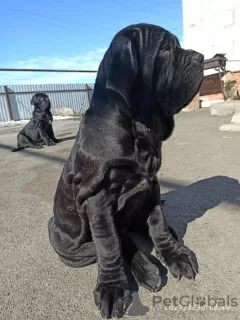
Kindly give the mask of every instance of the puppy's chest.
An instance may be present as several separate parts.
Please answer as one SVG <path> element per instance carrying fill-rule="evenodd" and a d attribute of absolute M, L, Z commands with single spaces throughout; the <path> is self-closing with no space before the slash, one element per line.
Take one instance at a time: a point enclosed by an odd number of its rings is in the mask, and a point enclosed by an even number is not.
<path fill-rule="evenodd" d="M 43 125 L 45 128 L 49 128 L 52 124 L 52 120 L 49 118 L 47 118 L 43 120 Z"/>
<path fill-rule="evenodd" d="M 44 118 L 40 120 L 38 119 L 34 119 L 33 122 L 34 126 L 36 129 L 41 127 L 47 130 L 48 129 L 50 128 L 52 124 L 52 120 L 48 118 Z"/>
<path fill-rule="evenodd" d="M 147 127 L 139 123 L 135 123 L 134 131 L 135 143 L 135 157 L 139 165 L 140 172 L 145 176 L 151 179 L 155 177 L 161 165 L 161 148 L 162 144 Z"/>

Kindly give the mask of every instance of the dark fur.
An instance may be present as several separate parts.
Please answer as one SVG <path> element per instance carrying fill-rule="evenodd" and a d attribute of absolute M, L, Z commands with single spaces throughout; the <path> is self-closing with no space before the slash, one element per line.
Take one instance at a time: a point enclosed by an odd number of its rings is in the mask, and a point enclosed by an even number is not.
<path fill-rule="evenodd" d="M 203 56 L 195 51 L 181 49 L 176 37 L 167 31 L 157 26 L 147 24 L 131 25 L 122 30 L 114 37 L 99 67 L 91 104 L 81 123 L 77 137 L 58 184 L 54 201 L 54 215 L 49 222 L 49 230 L 50 242 L 62 261 L 68 266 L 81 267 L 97 262 L 99 271 L 96 288 L 94 292 L 95 302 L 103 317 L 122 317 L 126 309 L 131 304 L 131 296 L 123 262 L 128 263 L 138 283 L 153 291 L 158 291 L 161 286 L 161 279 L 156 264 L 152 258 L 137 248 L 132 238 L 132 233 L 149 234 L 156 250 L 157 256 L 167 266 L 174 277 L 194 279 L 198 269 L 193 253 L 179 241 L 174 231 L 169 229 L 164 216 L 158 181 L 156 176 L 161 164 L 161 150 L 162 142 L 171 136 L 174 126 L 173 116 L 189 103 L 197 93 L 202 82 L 203 72 Z"/>
<path fill-rule="evenodd" d="M 51 104 L 48 96 L 44 93 L 36 93 L 31 100 L 31 105 L 34 105 L 34 109 L 31 120 L 27 124 L 19 133 L 17 137 L 17 148 L 11 151 L 14 152 L 22 150 L 26 148 L 32 148 L 39 149 L 43 147 L 43 145 L 52 146 L 59 142 L 59 140 L 55 138 L 52 126 L 53 117 L 51 111 Z"/>

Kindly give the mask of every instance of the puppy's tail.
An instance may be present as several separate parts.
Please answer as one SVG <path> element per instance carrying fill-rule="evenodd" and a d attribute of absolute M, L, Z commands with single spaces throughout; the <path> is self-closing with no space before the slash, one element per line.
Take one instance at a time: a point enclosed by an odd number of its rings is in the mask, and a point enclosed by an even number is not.
<path fill-rule="evenodd" d="M 19 147 L 19 148 L 12 149 L 11 152 L 15 152 L 20 151 L 26 148 L 22 147 Z"/>

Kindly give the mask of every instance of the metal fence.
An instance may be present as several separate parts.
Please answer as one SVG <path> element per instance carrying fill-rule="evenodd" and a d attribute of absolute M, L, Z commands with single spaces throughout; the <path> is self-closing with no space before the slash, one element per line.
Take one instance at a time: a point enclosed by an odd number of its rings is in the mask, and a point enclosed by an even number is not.
<path fill-rule="evenodd" d="M 51 103 L 53 116 L 57 109 L 64 107 L 70 108 L 77 113 L 84 113 L 89 106 L 93 91 L 94 84 L 48 84 L 46 85 L 18 85 L 0 86 L 0 122 L 15 120 L 21 120 L 30 119 L 32 115 L 33 107 L 30 103 L 30 101 L 33 95 L 38 92 L 44 92 L 49 96 Z"/>

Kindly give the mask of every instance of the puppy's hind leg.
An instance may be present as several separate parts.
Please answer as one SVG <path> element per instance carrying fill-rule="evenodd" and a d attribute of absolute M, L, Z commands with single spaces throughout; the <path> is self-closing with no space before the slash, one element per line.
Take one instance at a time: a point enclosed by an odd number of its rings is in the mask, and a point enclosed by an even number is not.
<path fill-rule="evenodd" d="M 20 132 L 17 137 L 17 148 L 12 150 L 11 151 L 11 152 L 15 152 L 23 150 L 27 148 L 33 148 L 38 149 L 42 148 L 42 145 L 40 144 L 34 143 L 29 137 L 25 135 L 21 132 Z"/>
<path fill-rule="evenodd" d="M 162 282 L 160 271 L 164 269 L 164 268 L 160 261 L 155 257 L 149 253 L 143 252 L 138 247 L 132 255 L 130 263 L 132 273 L 136 281 L 139 285 L 152 292 L 156 292 L 160 291 L 163 285 Z M 174 229 L 169 226 L 169 231 L 172 235 L 175 240 L 179 241 L 178 237 Z M 149 245 L 151 246 L 153 244 L 150 238 L 150 242 Z M 128 242 L 128 251 L 131 246 Z"/>
<path fill-rule="evenodd" d="M 97 262 L 97 258 L 96 249 L 93 241 L 88 242 L 80 244 L 76 247 L 76 243 L 78 243 L 78 239 L 73 237 L 62 228 L 57 224 L 53 216 L 48 223 L 48 230 L 50 243 L 53 248 L 58 255 L 60 260 L 67 266 L 73 268 L 79 268 L 93 264 Z"/>
<path fill-rule="evenodd" d="M 20 137 L 19 135 L 18 143 L 18 147 L 31 148 L 37 149 L 41 149 L 42 147 L 42 143 L 37 143 L 31 140 L 29 137 L 22 134 L 21 135 Z"/>
<path fill-rule="evenodd" d="M 148 290 L 152 292 L 157 292 L 162 288 L 162 284 L 159 267 L 159 263 L 157 259 L 149 254 L 144 253 L 138 250 L 135 244 L 130 236 L 122 242 L 123 247 L 123 255 L 124 259 L 128 264 L 134 277 L 134 278 L 138 285 L 143 287 Z"/>

